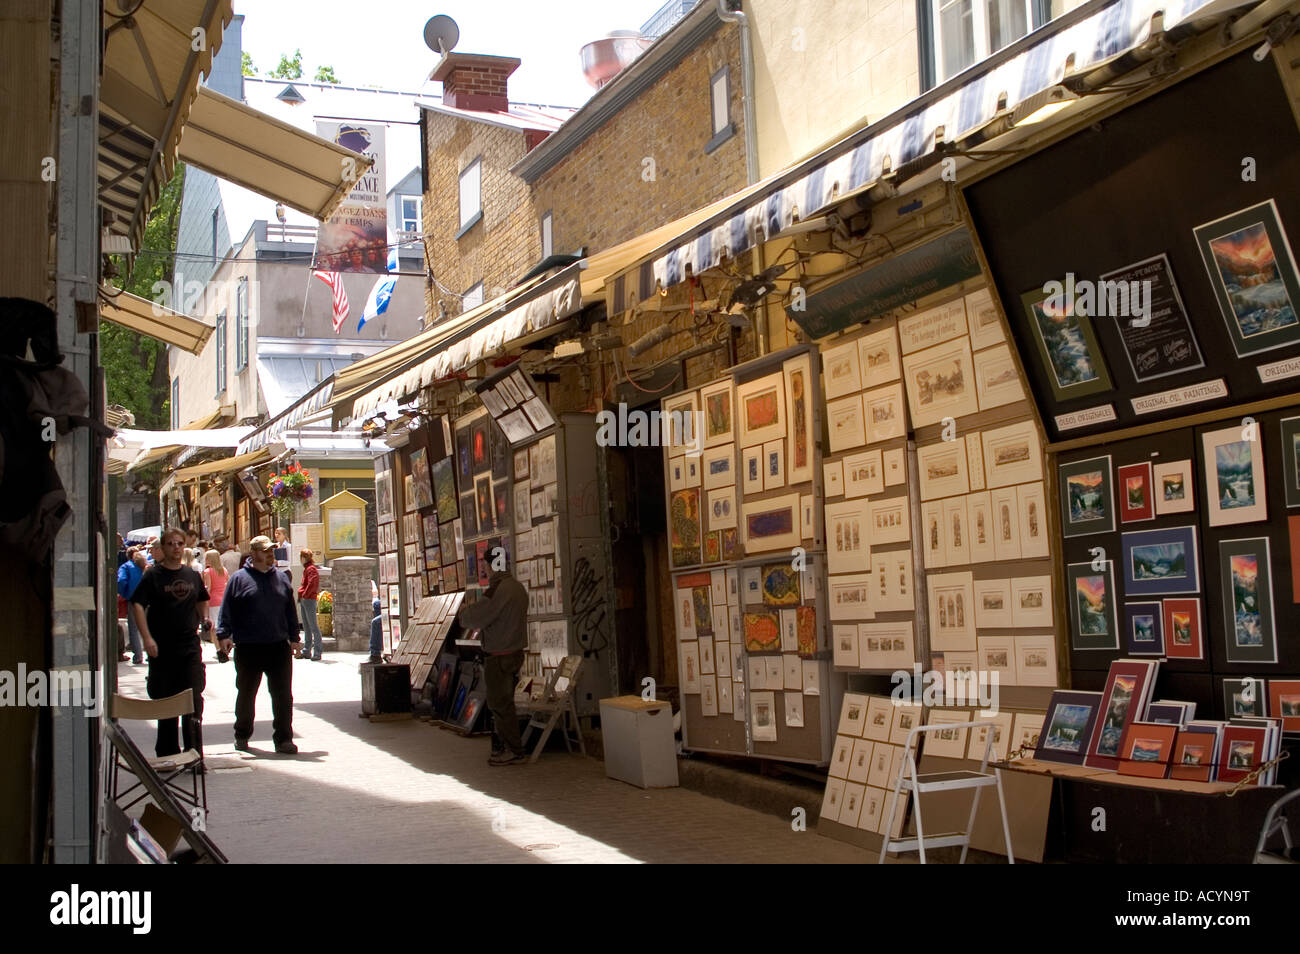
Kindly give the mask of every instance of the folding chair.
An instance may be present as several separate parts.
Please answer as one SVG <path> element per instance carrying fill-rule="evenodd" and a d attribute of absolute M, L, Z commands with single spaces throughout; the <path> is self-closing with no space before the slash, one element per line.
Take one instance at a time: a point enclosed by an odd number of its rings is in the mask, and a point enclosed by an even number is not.
<path fill-rule="evenodd" d="M 580 752 L 585 756 L 585 746 L 573 696 L 582 663 L 582 656 L 574 655 L 563 659 L 548 681 L 541 699 L 530 703 L 528 709 L 530 720 L 521 740 L 526 749 L 534 728 L 541 729 L 541 735 L 529 758 L 530 762 L 536 761 L 557 724 L 564 720 L 561 729 L 567 751 L 573 751 L 572 742 L 576 740 Z M 571 729 L 573 733 L 573 739 L 569 733 Z"/>
<path fill-rule="evenodd" d="M 201 751 L 191 748 L 175 755 L 160 757 L 146 757 L 147 764 L 158 776 L 160 781 L 181 803 L 197 808 L 201 807 L 205 817 L 207 812 L 205 767 Z M 119 720 L 154 722 L 160 720 L 187 716 L 193 714 L 193 696 L 191 690 L 187 689 L 170 697 L 162 699 L 139 699 L 118 694 L 113 697 L 112 718 Z M 119 775 L 121 769 L 135 775 L 131 766 L 118 752 L 114 765 L 112 790 L 114 799 L 124 811 L 150 795 L 141 781 L 120 792 Z M 198 743 L 201 747 L 201 724 L 195 719 L 192 730 Z M 122 800 L 137 790 L 142 789 L 141 793 L 123 805 Z M 189 785 L 182 784 L 183 777 L 188 775 Z"/>

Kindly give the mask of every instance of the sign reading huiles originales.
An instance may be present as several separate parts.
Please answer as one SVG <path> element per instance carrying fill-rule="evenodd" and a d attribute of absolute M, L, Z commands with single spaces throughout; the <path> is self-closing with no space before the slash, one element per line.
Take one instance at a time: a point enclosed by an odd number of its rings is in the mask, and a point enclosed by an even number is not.
<path fill-rule="evenodd" d="M 979 264 L 968 230 L 964 226 L 886 260 L 875 266 L 807 297 L 804 308 L 788 308 L 788 315 L 813 339 L 819 339 L 981 274 Z"/>

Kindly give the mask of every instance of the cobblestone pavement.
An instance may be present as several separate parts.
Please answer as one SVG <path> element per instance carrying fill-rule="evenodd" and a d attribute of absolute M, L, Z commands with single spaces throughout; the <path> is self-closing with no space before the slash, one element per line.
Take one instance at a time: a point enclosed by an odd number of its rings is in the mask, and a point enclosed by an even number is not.
<path fill-rule="evenodd" d="M 234 664 L 218 665 L 211 648 L 206 646 L 205 747 L 208 760 L 209 834 L 233 863 L 426 862 L 726 862 L 874 862 L 875 854 L 807 831 L 793 832 L 790 822 L 685 789 L 644 790 L 605 777 L 602 761 L 550 750 L 533 765 L 490 767 L 487 737 L 466 738 L 418 720 L 373 723 L 360 717 L 359 663 L 365 654 L 327 653 L 323 662 L 294 661 L 294 727 L 298 756 L 275 755 L 271 741 L 270 702 L 265 686 L 258 697 L 258 719 L 249 754 L 233 749 Z M 143 697 L 145 669 L 124 662 L 119 668 L 120 692 Z M 153 754 L 153 726 L 125 723 L 141 750 Z M 819 804 L 807 804 L 808 824 L 814 826 Z"/>

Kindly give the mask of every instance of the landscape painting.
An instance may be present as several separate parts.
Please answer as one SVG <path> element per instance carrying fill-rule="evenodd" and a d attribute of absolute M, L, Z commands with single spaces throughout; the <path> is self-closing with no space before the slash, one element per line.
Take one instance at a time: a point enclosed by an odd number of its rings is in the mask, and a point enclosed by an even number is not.
<path fill-rule="evenodd" d="M 1071 301 L 1053 301 L 1056 296 L 1046 296 L 1040 286 L 1021 296 L 1029 321 L 1031 335 L 1043 362 L 1048 382 L 1057 401 L 1061 401 L 1110 390 L 1112 386 L 1105 363 L 1089 319 L 1075 313 Z"/>
<path fill-rule="evenodd" d="M 1245 434 L 1240 426 L 1233 426 L 1203 434 L 1205 473 L 1206 507 L 1211 527 L 1267 520 L 1267 508 L 1262 441 L 1245 439 L 1253 435 Z"/>
<path fill-rule="evenodd" d="M 1063 533 L 1066 537 L 1113 531 L 1115 527 L 1115 515 L 1112 508 L 1111 477 L 1111 458 L 1107 456 L 1060 465 Z"/>
<path fill-rule="evenodd" d="M 1235 644 L 1239 647 L 1263 645 L 1263 639 L 1258 588 L 1259 580 L 1259 564 L 1257 554 L 1240 554 L 1229 557 L 1233 601 L 1232 606 Z"/>
<path fill-rule="evenodd" d="M 1126 596 L 1189 593 L 1198 592 L 1200 587 L 1200 573 L 1195 525 L 1126 533 L 1122 536 L 1124 567 L 1124 588 Z"/>
<path fill-rule="evenodd" d="M 1078 753 L 1087 742 L 1085 731 L 1093 711 L 1091 707 L 1084 705 L 1061 705 L 1056 708 L 1042 744 L 1047 748 L 1063 752 Z"/>
<path fill-rule="evenodd" d="M 1102 571 L 1093 570 L 1093 562 L 1067 565 L 1067 590 L 1071 600 L 1072 647 L 1077 650 L 1113 650 L 1119 648 L 1116 596 L 1112 561 L 1104 561 Z"/>

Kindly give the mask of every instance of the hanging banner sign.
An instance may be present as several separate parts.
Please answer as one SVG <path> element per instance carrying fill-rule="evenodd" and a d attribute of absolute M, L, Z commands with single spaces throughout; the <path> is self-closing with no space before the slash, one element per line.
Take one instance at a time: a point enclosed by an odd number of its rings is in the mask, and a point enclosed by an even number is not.
<path fill-rule="evenodd" d="M 317 122 L 318 136 L 373 159 L 373 165 L 358 181 L 331 218 L 320 225 L 314 267 L 324 271 L 385 273 L 387 266 L 387 225 L 384 123 L 344 122 Z"/>
<path fill-rule="evenodd" d="M 803 309 L 793 307 L 787 310 L 789 316 L 813 339 L 822 338 L 979 275 L 980 267 L 968 230 L 960 228 L 888 259 L 854 276 L 808 296 Z"/>

